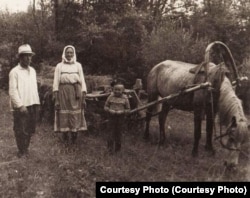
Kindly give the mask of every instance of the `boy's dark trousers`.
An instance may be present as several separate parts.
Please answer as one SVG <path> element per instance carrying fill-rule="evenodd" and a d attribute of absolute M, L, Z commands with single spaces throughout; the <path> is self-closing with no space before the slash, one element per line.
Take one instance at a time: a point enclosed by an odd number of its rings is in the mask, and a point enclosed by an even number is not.
<path fill-rule="evenodd" d="M 115 151 L 116 152 L 120 150 L 121 148 L 121 141 L 122 133 L 124 129 L 125 116 L 123 115 L 109 115 L 108 129 L 108 133 L 107 140 L 108 151 L 111 152 Z"/>
<path fill-rule="evenodd" d="M 36 124 L 37 118 L 36 120 L 37 112 L 37 105 L 27 106 L 28 114 L 19 112 L 21 111 L 16 110 L 15 109 L 13 113 L 14 121 L 14 127 L 13 127 L 16 140 L 16 143 L 20 154 L 24 154 L 28 152 L 28 148 L 29 146 L 31 137 L 33 133 L 35 133 Z"/>

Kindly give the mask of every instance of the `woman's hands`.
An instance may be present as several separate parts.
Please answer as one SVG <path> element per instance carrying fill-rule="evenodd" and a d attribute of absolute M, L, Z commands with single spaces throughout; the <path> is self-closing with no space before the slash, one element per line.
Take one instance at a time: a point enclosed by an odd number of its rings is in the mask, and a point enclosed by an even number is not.
<path fill-rule="evenodd" d="M 55 110 L 60 110 L 60 103 L 58 93 L 58 91 L 54 92 L 55 105 L 53 106 L 55 106 Z M 86 96 L 86 92 L 82 92 L 82 99 L 81 104 L 83 109 L 87 108 L 86 107 L 86 99 L 85 101 Z"/>
<path fill-rule="evenodd" d="M 82 108 L 85 109 L 87 105 L 86 104 L 86 99 L 85 101 L 86 96 L 86 92 L 82 92 Z"/>
<path fill-rule="evenodd" d="M 82 100 L 82 108 L 85 109 L 87 105 L 86 106 L 86 101 L 84 97 Z"/>
<path fill-rule="evenodd" d="M 55 103 L 55 110 L 60 110 L 60 104 L 58 100 L 56 100 Z"/>
<path fill-rule="evenodd" d="M 55 110 L 60 110 L 60 104 L 58 95 L 58 91 L 57 91 L 55 92 L 54 93 L 55 100 L 55 104 L 54 107 L 55 105 Z"/>

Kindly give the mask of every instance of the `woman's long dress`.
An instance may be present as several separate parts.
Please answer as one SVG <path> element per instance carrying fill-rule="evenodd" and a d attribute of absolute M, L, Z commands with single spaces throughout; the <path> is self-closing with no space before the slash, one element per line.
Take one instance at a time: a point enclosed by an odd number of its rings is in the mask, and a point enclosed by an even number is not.
<path fill-rule="evenodd" d="M 58 91 L 58 95 L 60 107 L 60 109 L 55 111 L 55 115 L 54 130 L 56 132 L 75 132 L 87 130 L 87 126 L 84 114 L 84 111 L 82 107 L 82 93 L 87 91 L 81 64 L 77 62 L 73 64 L 60 63 L 56 66 L 54 78 L 53 91 Z"/>

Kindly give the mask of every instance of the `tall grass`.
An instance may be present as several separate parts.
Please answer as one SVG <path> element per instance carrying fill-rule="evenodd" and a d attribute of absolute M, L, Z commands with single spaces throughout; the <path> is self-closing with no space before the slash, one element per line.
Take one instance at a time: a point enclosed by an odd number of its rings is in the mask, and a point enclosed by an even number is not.
<path fill-rule="evenodd" d="M 224 175 L 223 159 L 226 152 L 220 146 L 218 142 L 214 142 L 217 153 L 215 157 L 208 156 L 203 148 L 205 135 L 203 132 L 200 148 L 200 154 L 198 158 L 192 158 L 191 153 L 193 141 L 193 121 L 192 114 L 188 112 L 176 111 L 170 112 L 167 126 L 168 130 L 167 135 L 167 141 L 162 147 L 158 147 L 158 130 L 156 118 L 153 118 L 153 122 L 150 129 L 151 139 L 148 143 L 142 140 L 143 130 L 132 133 L 130 130 L 123 134 L 122 141 L 122 148 L 121 152 L 113 155 L 109 155 L 106 150 L 105 131 L 101 131 L 97 134 L 92 134 L 88 132 L 80 134 L 76 145 L 67 145 L 63 143 L 59 134 L 55 134 L 51 125 L 43 123 L 37 127 L 37 131 L 32 138 L 29 157 L 20 159 L 16 157 L 17 150 L 12 129 L 12 116 L 9 110 L 7 94 L 2 91 L 0 93 L 1 100 L 0 107 L 2 114 L 0 121 L 1 134 L 0 145 L 0 197 L 28 197 L 58 198 L 65 197 L 69 198 L 82 197 L 95 197 L 95 182 L 98 181 L 250 181 L 249 174 L 249 165 L 246 160 L 242 163 L 238 172 L 232 175 Z"/>

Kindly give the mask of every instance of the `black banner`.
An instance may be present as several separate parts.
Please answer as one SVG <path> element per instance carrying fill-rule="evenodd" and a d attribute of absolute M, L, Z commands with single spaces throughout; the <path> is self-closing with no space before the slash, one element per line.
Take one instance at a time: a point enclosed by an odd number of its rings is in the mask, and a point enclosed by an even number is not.
<path fill-rule="evenodd" d="M 249 197 L 250 182 L 96 182 L 96 197 L 99 198 L 116 198 L 120 197 L 133 198 L 139 198 L 143 197 L 147 198 L 164 197 L 173 197 L 177 198 L 190 197 L 194 197 L 196 196 L 200 198 L 205 197 L 219 196 L 223 198 L 234 198 Z"/>

